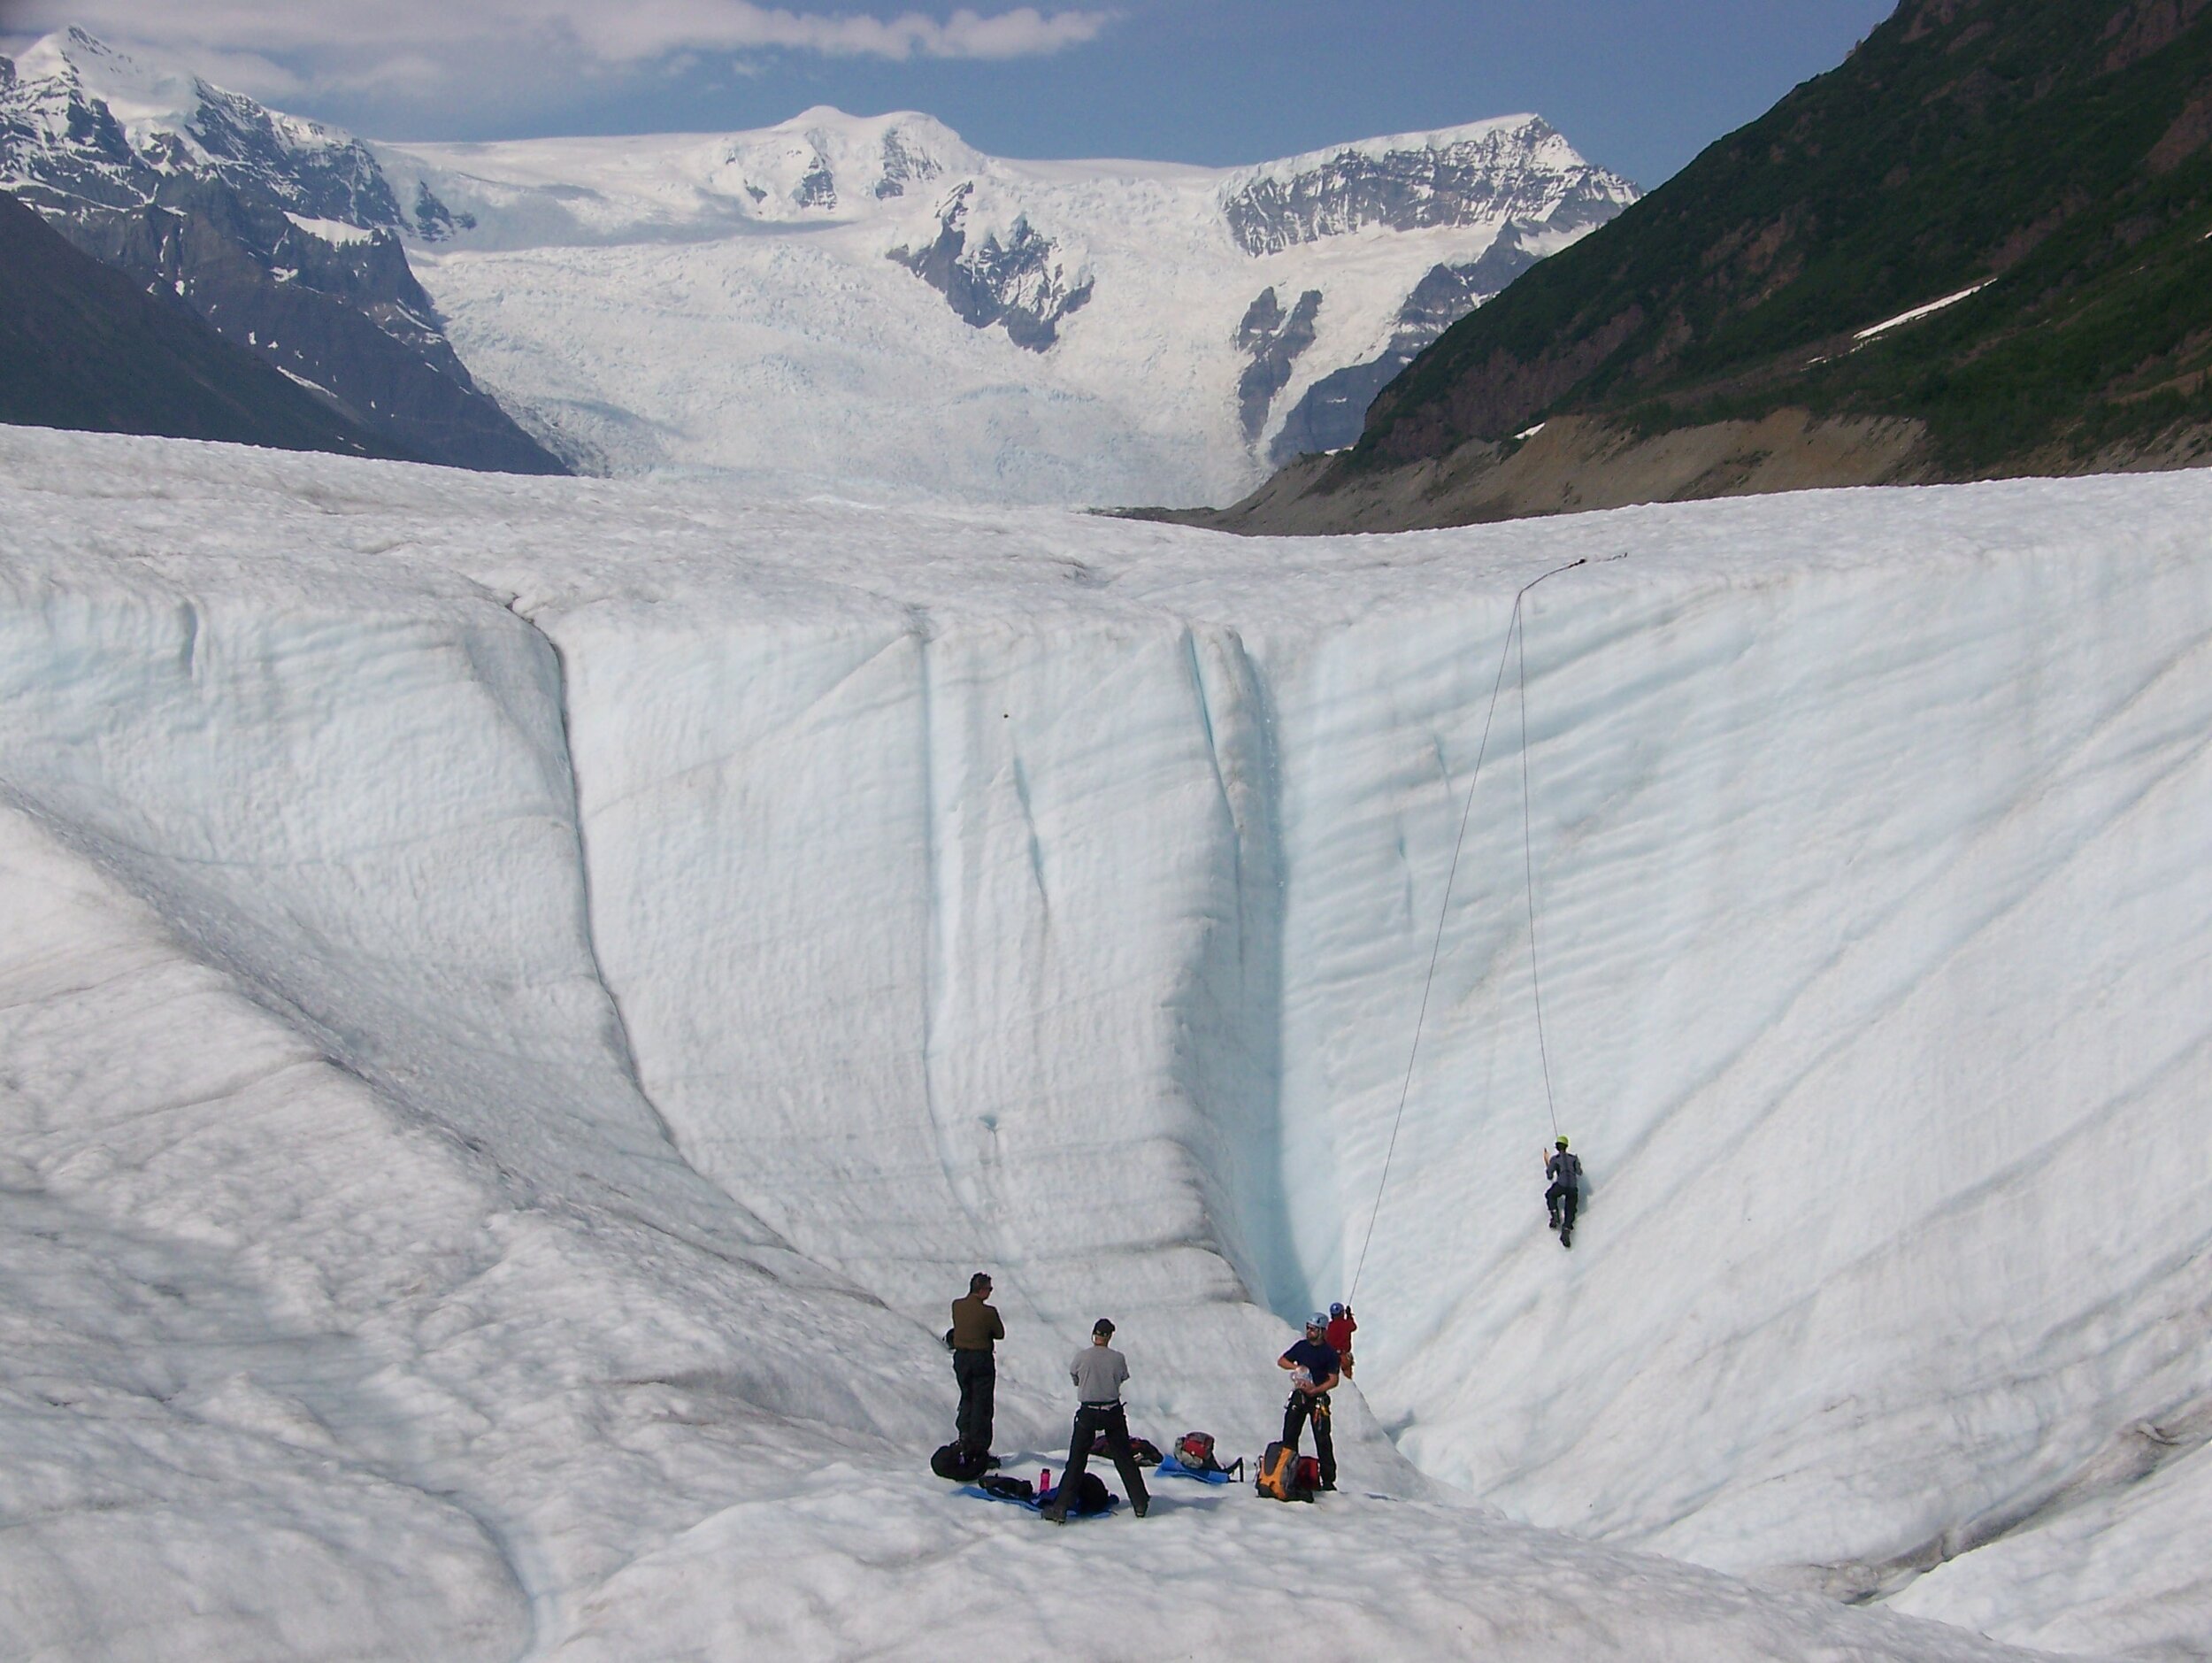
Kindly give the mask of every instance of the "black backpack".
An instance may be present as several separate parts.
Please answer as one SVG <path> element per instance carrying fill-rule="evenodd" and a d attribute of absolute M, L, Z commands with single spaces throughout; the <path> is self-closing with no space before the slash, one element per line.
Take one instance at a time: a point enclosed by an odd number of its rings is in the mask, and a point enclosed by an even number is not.
<path fill-rule="evenodd" d="M 930 1458 L 931 1470 L 939 1477 L 956 1482 L 974 1482 L 992 1468 L 987 1453 L 959 1442 L 940 1447 Z"/>
<path fill-rule="evenodd" d="M 1064 1513 L 1082 1516 L 1105 1513 L 1112 1505 L 1115 1498 L 1099 1475 L 1087 1471 L 1077 1481 L 1074 1493 L 1067 1498 Z M 1061 1487 L 1043 1493 L 1039 1498 L 1041 1505 L 1058 1507 L 1064 1482 Z"/>
<path fill-rule="evenodd" d="M 1114 1497 L 1102 1479 L 1096 1474 L 1087 1471 L 1079 1478 L 1066 1511 L 1081 1516 L 1105 1513 L 1113 1505 Z"/>
<path fill-rule="evenodd" d="M 1132 1454 L 1140 1467 L 1157 1467 L 1164 1457 L 1156 1445 L 1141 1437 L 1133 1437 L 1130 1441 Z M 1090 1454 L 1094 1457 L 1110 1457 L 1110 1452 L 1105 1436 L 1102 1433 L 1094 1437 Z"/>

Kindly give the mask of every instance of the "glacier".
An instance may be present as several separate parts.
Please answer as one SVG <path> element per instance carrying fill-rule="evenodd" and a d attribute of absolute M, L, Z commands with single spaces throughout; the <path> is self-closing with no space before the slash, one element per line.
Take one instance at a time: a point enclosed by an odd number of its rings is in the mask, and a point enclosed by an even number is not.
<path fill-rule="evenodd" d="M 2193 1657 L 2212 1640 L 2212 1143 L 2203 1134 L 2212 920 L 2212 480 L 2198 474 L 1798 495 L 1387 537 L 1258 541 L 1045 510 L 763 503 L 724 480 L 526 480 L 174 443 L 5 429 L 0 458 L 0 1655 L 165 1656 L 1127 1655 L 1140 1651 L 1731 1658 Z M 1170 1490 L 1151 1518 L 1048 1533 L 930 1478 L 921 1456 L 951 1429 L 943 1307 L 984 1266 L 1006 1313 L 999 1447 L 1057 1467 L 1066 1353 L 1102 1313 L 1119 1322 L 1139 1432 L 1206 1428 L 1248 1454 L 1273 1433 L 1287 1319 L 1358 1288 L 1360 1371 L 1338 1414 L 1348 1490 L 1312 1511 Z M 1538 1160 L 1549 1136 L 1527 963 L 1532 881 L 1558 1117 L 1588 1164 L 1589 1208 L 1571 1255 L 1544 1232 Z M 1517 590 L 1577 558 L 1524 601 L 1526 665 L 1491 704 Z M 1442 952 L 1402 1124 L 1395 1120 L 1439 913 Z"/>
<path fill-rule="evenodd" d="M 1016 161 L 979 153 L 936 119 L 913 112 L 860 117 L 822 106 L 759 132 L 377 146 L 391 189 L 449 204 L 454 221 L 409 239 L 411 258 L 465 359 L 546 442 L 595 473 L 712 473 L 772 493 L 895 502 L 1194 505 L 1237 498 L 1268 477 L 1275 442 L 1314 427 L 1302 401 L 1327 378 L 1424 343 L 1540 258 L 1571 243 L 1637 198 L 1633 186 L 1587 162 L 1537 116 L 1508 116 L 1234 169 L 1115 160 Z M 1286 310 L 1309 291 L 1319 298 L 1307 336 L 1253 404 L 1254 353 L 1238 322 L 1271 296 Z M 1416 299 L 1441 275 L 1469 288 L 1441 322 L 1421 315 Z M 1350 443 L 1372 386 L 1334 421 L 1330 444 Z"/>

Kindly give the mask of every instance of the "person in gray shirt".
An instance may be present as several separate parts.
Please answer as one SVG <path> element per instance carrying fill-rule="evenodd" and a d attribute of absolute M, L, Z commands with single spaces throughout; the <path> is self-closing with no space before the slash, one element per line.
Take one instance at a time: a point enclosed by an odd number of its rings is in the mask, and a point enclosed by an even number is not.
<path fill-rule="evenodd" d="M 1102 1317 L 1094 1326 L 1091 1343 L 1074 1355 L 1069 1371 L 1079 1403 L 1073 1421 L 1069 1459 L 1055 1497 L 1041 1509 L 1045 1517 L 1056 1523 L 1064 1523 L 1067 1505 L 1086 1470 L 1092 1444 L 1102 1433 L 1138 1519 L 1147 1516 L 1149 1497 L 1131 1444 L 1120 1390 L 1130 1375 L 1125 1359 L 1110 1345 L 1115 1324 Z"/>

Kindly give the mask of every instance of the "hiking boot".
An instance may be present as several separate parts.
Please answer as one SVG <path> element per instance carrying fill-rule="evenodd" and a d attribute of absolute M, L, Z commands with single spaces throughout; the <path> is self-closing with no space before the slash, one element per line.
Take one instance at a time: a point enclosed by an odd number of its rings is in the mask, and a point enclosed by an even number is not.
<path fill-rule="evenodd" d="M 1134 1516 L 1138 1519 L 1145 1518 L 1148 1511 L 1148 1497 L 1141 1497 L 1133 1500 L 1132 1505 Z"/>
<path fill-rule="evenodd" d="M 1064 1525 L 1067 1520 L 1064 1509 L 1048 1505 L 1041 1510 L 1041 1516 L 1048 1521 L 1056 1525 Z"/>

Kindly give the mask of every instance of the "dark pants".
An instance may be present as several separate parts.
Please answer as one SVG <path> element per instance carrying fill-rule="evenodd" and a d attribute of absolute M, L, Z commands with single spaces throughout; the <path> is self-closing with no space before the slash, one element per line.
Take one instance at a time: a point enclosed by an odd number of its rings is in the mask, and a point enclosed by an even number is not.
<path fill-rule="evenodd" d="M 1299 1449 L 1301 1434 L 1310 1417 L 1311 1422 L 1317 1454 L 1325 1484 L 1333 1488 L 1338 1474 L 1333 1450 L 1330 1400 L 1328 1393 L 1312 1394 L 1294 1390 L 1286 1406 L 1281 1441 L 1294 1452 Z"/>
<path fill-rule="evenodd" d="M 1555 1227 L 1571 1231 L 1576 1218 L 1578 1198 L 1578 1185 L 1555 1183 L 1547 1190 L 1545 1199 Z"/>
<path fill-rule="evenodd" d="M 960 1394 L 956 1426 L 957 1442 L 987 1454 L 993 1432 L 995 1369 L 994 1357 L 989 1351 L 956 1351 L 953 1355 L 953 1367 Z"/>
<path fill-rule="evenodd" d="M 1148 1506 L 1148 1494 L 1132 1448 L 1124 1405 L 1118 1403 L 1108 1405 L 1082 1404 L 1074 1416 L 1069 1459 L 1056 1495 L 1059 1513 L 1065 1513 L 1064 1503 L 1077 1494 L 1074 1486 L 1086 1472 L 1092 1444 L 1102 1432 L 1111 1458 L 1133 1507 L 1140 1509 Z"/>

